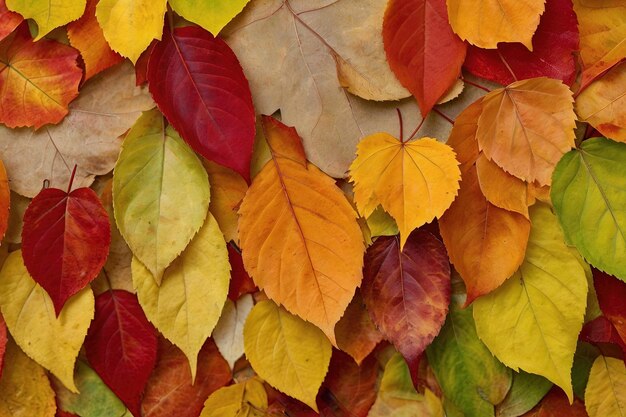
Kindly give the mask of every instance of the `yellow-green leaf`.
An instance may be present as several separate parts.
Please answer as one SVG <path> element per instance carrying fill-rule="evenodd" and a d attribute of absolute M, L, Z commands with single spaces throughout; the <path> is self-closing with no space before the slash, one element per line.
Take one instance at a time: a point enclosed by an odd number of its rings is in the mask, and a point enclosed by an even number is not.
<path fill-rule="evenodd" d="M 182 350 L 189 360 L 193 379 L 196 373 L 198 353 L 213 330 L 220 316 L 228 291 L 230 276 L 230 266 L 225 242 L 215 219 L 209 213 L 205 224 L 180 256 L 166 269 L 160 287 L 156 283 L 151 274 L 135 256 L 132 262 L 132 275 L 139 301 L 147 317 L 164 336 Z"/>
<path fill-rule="evenodd" d="M 135 64 L 143 51 L 149 46 L 153 39 L 161 40 L 163 24 L 167 1 L 163 0 L 100 0 L 96 7 L 96 16 L 107 42 L 113 50 L 128 58 Z"/>
<path fill-rule="evenodd" d="M 204 404 L 204 407 L 200 417 L 261 417 L 266 416 L 264 412 L 268 407 L 268 401 L 267 394 L 263 385 L 258 379 L 253 378 L 237 384 L 221 388 L 210 395 Z"/>
<path fill-rule="evenodd" d="M 261 301 L 251 310 L 244 327 L 244 346 L 246 355 L 256 373 L 275 388 L 303 402 L 317 411 L 316 396 L 327 372 L 331 356 L 331 344 L 322 331 L 313 325 L 291 314 L 271 301 Z"/>
<path fill-rule="evenodd" d="M 561 387 L 572 401 L 571 371 L 578 335 L 582 327 L 587 297 L 587 280 L 582 265 L 566 244 L 556 218 L 547 205 L 539 204 L 531 208 L 530 215 L 532 226 L 525 258 L 518 271 L 501 286 L 491 293 L 477 299 L 474 303 L 474 316 L 478 335 L 499 360 L 516 371 L 520 369 L 543 376 Z"/>
<path fill-rule="evenodd" d="M 115 167 L 113 179 L 113 200 L 115 217 L 119 230 L 134 254 L 153 275 L 157 283 L 161 282 L 163 271 L 182 252 L 205 221 L 209 204 L 210 192 L 208 177 L 199 159 L 171 126 L 165 126 L 165 119 L 157 109 L 143 113 L 125 138 L 120 155 Z"/>
<path fill-rule="evenodd" d="M 386 212 L 379 205 L 372 213 L 367 219 L 366 222 L 369 229 L 371 237 L 384 236 L 393 236 L 399 233 L 398 227 L 394 219 Z"/>
<path fill-rule="evenodd" d="M 251 0 L 169 0 L 170 6 L 181 16 L 190 21 L 199 25 L 210 32 L 216 37 L 223 27 L 245 8 L 243 7 Z"/>
<path fill-rule="evenodd" d="M 56 28 L 64 25 L 81 17 L 85 9 L 86 4 L 86 0 L 6 0 L 6 5 L 8 9 L 20 14 L 25 18 L 32 18 L 36 23 L 38 27 L 37 37 L 33 40 L 38 40 Z"/>
<path fill-rule="evenodd" d="M 623 360 L 607 357 L 600 355 L 595 360 L 592 367 L 585 392 L 585 404 L 589 417 L 626 417 L 626 368 Z"/>
<path fill-rule="evenodd" d="M 0 307 L 8 328 L 17 343 L 26 354 L 57 377 L 70 391 L 77 392 L 73 377 L 75 361 L 81 347 L 94 314 L 94 297 L 90 287 L 85 288 L 67 301 L 58 317 L 56 317 L 51 297 L 30 276 L 24 265 L 21 251 L 11 252 L 0 272 Z"/>

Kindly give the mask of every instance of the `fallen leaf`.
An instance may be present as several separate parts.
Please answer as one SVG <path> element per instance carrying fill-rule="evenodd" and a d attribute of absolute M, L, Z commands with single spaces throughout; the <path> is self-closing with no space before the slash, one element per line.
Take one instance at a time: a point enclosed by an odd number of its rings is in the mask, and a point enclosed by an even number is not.
<path fill-rule="evenodd" d="M 495 411 L 495 417 L 517 417 L 527 412 L 537 405 L 550 390 L 553 384 L 545 378 L 541 376 L 520 371 L 519 373 L 513 373 L 513 378 L 511 387 L 504 400 L 497 405 Z"/>
<path fill-rule="evenodd" d="M 212 336 L 219 351 L 229 364 L 230 368 L 233 369 L 236 361 L 244 355 L 244 343 L 243 332 L 244 324 L 248 316 L 254 305 L 254 300 L 250 294 L 244 295 L 235 302 L 227 299 L 218 322 L 213 331 Z"/>
<path fill-rule="evenodd" d="M 494 162 L 487 159 L 482 152 L 476 161 L 476 171 L 481 192 L 486 197 L 487 201 L 497 207 L 510 211 L 519 213 L 528 219 L 528 197 L 527 193 L 528 187 L 527 183 L 520 179 L 506 172 Z"/>
<path fill-rule="evenodd" d="M 252 378 L 240 383 L 221 388 L 211 394 L 205 403 L 200 417 L 263 417 L 268 407 L 268 401 L 267 394 L 263 385 L 258 379 Z"/>
<path fill-rule="evenodd" d="M 59 2 L 44 0 L 6 0 L 6 5 L 9 10 L 19 13 L 26 19 L 33 19 L 37 25 L 37 34 L 35 41 L 40 40 L 51 31 L 81 17 L 85 9 L 86 0 L 66 0 Z"/>
<path fill-rule="evenodd" d="M 626 284 L 612 276 L 594 269 L 593 272 L 593 281 L 596 291 L 600 308 L 608 320 L 610 320 L 625 343 L 626 343 L 626 306 L 623 302 L 626 297 Z"/>
<path fill-rule="evenodd" d="M 189 21 L 197 24 L 213 34 L 215 36 L 238 14 L 242 11 L 245 6 L 250 0 L 223 0 L 203 1 L 199 2 L 194 0 L 169 0 L 168 3 L 175 12 Z"/>
<path fill-rule="evenodd" d="M 272 159 L 255 178 L 244 199 L 240 209 L 239 234 L 245 268 L 258 286 L 263 289 L 269 298 L 284 306 L 287 310 L 316 325 L 335 343 L 334 327 L 345 311 L 362 279 L 364 243 L 354 210 L 334 181 L 306 160 L 300 139 L 295 129 L 266 116 L 263 120 L 263 129 L 272 153 Z"/>
<path fill-rule="evenodd" d="M 31 199 L 22 196 L 12 191 L 10 192 L 10 205 L 8 222 L 8 226 L 4 238 L 4 242 L 11 243 L 21 243 L 21 237 L 23 226 L 23 215 L 30 203 Z"/>
<path fill-rule="evenodd" d="M 32 41 L 27 26 L 22 26 L 0 42 L 0 83 L 2 87 L 0 94 L 0 122 L 11 128 L 33 126 L 38 129 L 44 125 L 59 123 L 68 113 L 68 104 L 78 96 L 78 86 L 83 74 L 77 64 L 78 52 L 72 48 L 52 40 Z"/>
<path fill-rule="evenodd" d="M 248 316 L 244 329 L 245 354 L 256 373 L 271 385 L 286 394 L 303 402 L 317 411 L 316 396 L 327 372 L 331 357 L 331 345 L 322 332 L 316 327 L 291 314 L 270 300 L 257 303 Z"/>
<path fill-rule="evenodd" d="M 8 36 L 23 21 L 23 17 L 19 14 L 9 10 L 6 5 L 5 0 L 0 0 L 0 40 L 1 40 Z"/>
<path fill-rule="evenodd" d="M 228 298 L 233 301 L 237 300 L 244 294 L 253 293 L 258 290 L 252 279 L 245 270 L 241 253 L 231 244 L 227 244 L 229 261 L 231 266 L 231 278 L 229 286 L 229 291 Z"/>
<path fill-rule="evenodd" d="M 383 23 L 383 38 L 387 59 L 391 68 L 402 83 L 417 99 L 422 115 L 424 118 L 445 93 L 454 85 L 460 74 L 467 46 L 452 30 L 449 23 L 445 0 L 393 0 L 388 2 Z"/>
<path fill-rule="evenodd" d="M 250 164 L 255 133 L 255 115 L 249 86 L 236 55 L 221 38 L 215 38 L 209 33 L 198 27 L 175 28 L 174 32 L 166 31 L 163 41 L 156 44 L 151 54 L 147 74 L 150 92 L 161 110 L 171 124 L 194 150 L 206 158 L 237 171 L 246 181 L 250 180 Z"/>
<path fill-rule="evenodd" d="M 11 201 L 11 193 L 9 187 L 9 179 L 8 179 L 4 163 L 0 159 L 0 241 L 4 238 L 6 233 L 9 226 L 10 211 Z"/>
<path fill-rule="evenodd" d="M 147 319 L 135 295 L 121 290 L 111 290 L 98 296 L 95 301 L 95 316 L 85 340 L 85 351 L 90 364 L 102 379 L 121 400 L 135 416 L 140 416 L 141 397 L 149 377 L 156 363 L 157 347 L 157 333 Z"/>
<path fill-rule="evenodd" d="M 45 126 L 36 131 L 27 128 L 8 129 L 0 124 L 0 157 L 5 163 L 12 190 L 27 197 L 33 197 L 41 190 L 43 181 L 47 179 L 52 187 L 65 188 L 69 182 L 73 165 L 77 165 L 75 184 L 79 187 L 89 186 L 96 175 L 102 175 L 111 171 L 118 156 L 122 141 L 117 138 L 131 126 L 143 111 L 152 108 L 154 104 L 146 91 L 135 86 L 135 77 L 131 65 L 125 63 L 100 74 L 85 84 L 76 100 L 69 105 L 70 112 L 60 124 L 53 126 Z"/>
<path fill-rule="evenodd" d="M 113 176 L 113 200 L 116 223 L 133 253 L 160 285 L 163 272 L 186 247 L 205 221 L 209 204 L 210 192 L 207 174 L 198 158 L 171 126 L 166 126 L 164 117 L 155 109 L 143 114 L 134 125 L 125 138 Z"/>
<path fill-rule="evenodd" d="M 50 296 L 29 275 L 23 263 L 21 251 L 15 251 L 9 255 L 0 272 L 0 307 L 8 329 L 21 349 L 30 357 L 53 374 L 72 392 L 78 392 L 73 380 L 74 364 L 94 314 L 94 300 L 92 290 L 88 287 L 69 299 L 58 317 L 54 314 L 54 307 Z"/>
<path fill-rule="evenodd" d="M 371 238 L 382 236 L 394 236 L 399 234 L 399 229 L 394 219 L 387 212 L 383 210 L 381 206 L 378 206 L 366 220 L 367 227 L 369 230 Z"/>
<path fill-rule="evenodd" d="M 1 314 L 0 315 L 0 381 L 3 371 L 4 365 L 4 361 L 6 350 L 7 343 L 8 341 L 6 324 Z"/>
<path fill-rule="evenodd" d="M 560 417 L 564 416 L 573 417 L 589 417 L 585 410 L 585 405 L 579 400 L 575 398 L 572 404 L 560 389 L 553 388 L 544 398 L 542 402 L 534 409 L 524 415 L 523 417 Z"/>
<path fill-rule="evenodd" d="M 604 316 L 600 316 L 584 324 L 579 336 L 579 340 L 593 344 L 603 351 L 614 353 L 613 346 L 607 347 L 607 344 L 617 345 L 621 350 L 621 358 L 626 357 L 626 343 L 622 338 L 613 324 L 612 321 Z"/>
<path fill-rule="evenodd" d="M 594 361 L 585 393 L 585 407 L 590 417 L 618 416 L 622 416 L 626 415 L 626 368 L 624 361 L 610 357 L 600 356 Z"/>
<path fill-rule="evenodd" d="M 543 376 L 562 388 L 572 402 L 573 395 L 570 371 L 572 366 L 578 333 L 582 327 L 587 293 L 587 281 L 584 270 L 577 258 L 566 244 L 556 218 L 547 205 L 536 205 L 531 208 L 530 215 L 532 227 L 524 261 L 517 272 L 495 291 L 474 301 L 474 317 L 478 335 L 493 354 L 504 364 L 516 371 L 520 369 Z"/>
<path fill-rule="evenodd" d="M 350 177 L 354 185 L 355 201 L 360 214 L 364 217 L 369 217 L 379 204 L 395 219 L 400 231 L 400 248 L 404 247 L 405 242 L 412 231 L 435 218 L 440 217 L 455 199 L 459 187 L 460 173 L 455 155 L 451 147 L 431 138 L 422 138 L 418 140 L 403 142 L 386 133 L 378 133 L 364 138 L 357 147 L 357 156 L 350 168 Z"/>

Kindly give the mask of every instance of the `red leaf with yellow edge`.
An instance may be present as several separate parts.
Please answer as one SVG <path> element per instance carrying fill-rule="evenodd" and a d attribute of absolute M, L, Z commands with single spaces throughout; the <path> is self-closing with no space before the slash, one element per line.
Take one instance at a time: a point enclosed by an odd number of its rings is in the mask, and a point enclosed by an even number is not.
<path fill-rule="evenodd" d="M 4 356 L 8 339 L 7 334 L 7 330 L 5 322 L 1 314 L 0 315 L 0 377 L 1 379 L 4 362 Z"/>
<path fill-rule="evenodd" d="M 8 227 L 10 206 L 10 195 L 9 182 L 4 164 L 0 159 L 0 240 L 3 239 Z"/>
<path fill-rule="evenodd" d="M 459 75 L 465 56 L 467 45 L 452 30 L 449 23 L 445 0 L 389 0 L 383 22 L 383 37 L 385 50 L 389 64 L 400 81 L 417 99 L 422 114 L 424 117 L 455 82 Z"/>
<path fill-rule="evenodd" d="M 188 359 L 178 348 L 163 338 L 160 337 L 158 355 L 159 359 L 157 365 L 148 382 L 144 395 L 142 405 L 142 417 L 198 417 L 206 400 L 210 394 L 229 383 L 232 377 L 229 365 L 220 354 L 212 339 L 207 340 L 199 354 L 197 372 L 195 382 L 191 380 L 191 371 Z"/>
<path fill-rule="evenodd" d="M 621 338 L 626 342 L 626 283 L 612 276 L 594 268 L 593 270 L 594 284 L 600 308 L 604 315 L 612 322 Z"/>
<path fill-rule="evenodd" d="M 425 349 L 439 332 L 444 323 L 450 298 L 450 266 L 444 245 L 429 232 L 417 230 L 410 235 L 402 251 L 398 237 L 381 237 L 368 249 L 365 258 L 364 275 L 362 294 L 372 319 L 386 338 L 390 340 L 407 361 L 414 384 L 416 384 L 420 358 Z"/>
<path fill-rule="evenodd" d="M 95 301 L 95 316 L 85 340 L 85 349 L 89 363 L 102 379 L 122 401 L 136 417 L 140 416 L 141 397 L 145 386 L 156 363 L 157 349 L 157 332 L 147 319 L 137 299 L 137 295 L 121 290 L 109 290 L 99 295 Z"/>
<path fill-rule="evenodd" d="M 569 400 L 562 390 L 556 387 L 554 387 L 535 408 L 522 416 L 523 417 L 588 417 L 584 403 L 578 399 L 576 397 L 570 406 Z"/>
<path fill-rule="evenodd" d="M 62 120 L 68 112 L 68 105 L 78 94 L 78 86 L 83 74 L 77 64 L 78 52 L 73 48 L 52 40 L 43 39 L 33 43 L 27 25 L 22 25 L 17 30 L 0 42 L 0 122 L 11 128 L 26 126 L 33 126 L 37 128 L 50 123 L 56 124 Z"/>
<path fill-rule="evenodd" d="M 328 373 L 317 396 L 317 402 L 321 417 L 366 417 L 376 398 L 376 385 L 378 373 L 378 363 L 373 355 L 364 360 L 360 366 L 355 363 L 350 356 L 338 350 L 334 350 L 329 367 Z"/>
<path fill-rule="evenodd" d="M 148 65 L 147 77 L 151 94 L 162 112 L 187 143 L 197 152 L 206 158 L 233 169 L 249 182 L 251 161 L 255 131 L 255 114 L 248 82 L 236 56 L 225 42 L 199 27 L 182 27 L 171 32 L 166 29 L 162 41 L 157 43 L 151 54 Z"/>
<path fill-rule="evenodd" d="M 347 353 L 359 364 L 374 350 L 378 343 L 382 341 L 383 336 L 374 325 L 366 308 L 359 290 L 357 289 L 354 298 L 345 311 L 344 315 L 337 324 L 335 328 L 338 346 L 342 351 Z"/>
<path fill-rule="evenodd" d="M 232 301 L 236 301 L 242 295 L 255 292 L 257 288 L 252 279 L 245 270 L 241 254 L 231 245 L 231 244 L 227 245 L 229 260 L 231 267 L 231 279 L 229 285 L 229 292 L 228 296 Z"/>
<path fill-rule="evenodd" d="M 24 20 L 22 16 L 15 12 L 9 10 L 6 6 L 5 0 L 0 0 L 0 41 L 9 35 L 14 29 L 18 27 L 20 23 Z"/>
<path fill-rule="evenodd" d="M 111 49 L 105 39 L 101 28 L 96 18 L 95 12 L 97 0 L 88 0 L 86 6 L 85 12 L 81 18 L 67 25 L 67 32 L 71 45 L 80 51 L 85 67 L 85 81 L 102 71 L 114 65 L 123 61 L 123 57 Z"/>
<path fill-rule="evenodd" d="M 24 215 L 24 224 L 22 234 L 22 252 L 25 265 L 33 279 L 47 291 L 51 298 L 58 316 L 67 299 L 81 290 L 96 278 L 106 261 L 108 255 L 111 237 L 109 218 L 107 213 L 96 193 L 91 188 L 79 188 L 70 192 L 72 184 L 72 179 L 67 192 L 56 188 L 48 188 L 43 190 L 31 201 Z"/>

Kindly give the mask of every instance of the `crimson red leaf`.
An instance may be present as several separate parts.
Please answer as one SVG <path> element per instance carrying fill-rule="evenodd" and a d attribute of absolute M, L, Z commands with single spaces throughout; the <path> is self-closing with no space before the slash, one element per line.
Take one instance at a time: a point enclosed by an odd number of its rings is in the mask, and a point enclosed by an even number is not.
<path fill-rule="evenodd" d="M 412 232 L 401 253 L 398 237 L 381 237 L 368 249 L 365 256 L 364 277 L 362 287 L 363 298 L 374 322 L 386 338 L 392 342 L 408 363 L 414 383 L 416 384 L 420 357 L 427 346 L 439 332 L 445 320 L 450 298 L 450 268 L 446 251 L 442 243 L 430 233 L 422 230 Z"/>
<path fill-rule="evenodd" d="M 243 264 L 243 260 L 241 254 L 230 244 L 226 247 L 228 248 L 229 260 L 231 267 L 231 280 L 229 286 L 229 292 L 228 297 L 233 301 L 239 299 L 241 295 L 255 292 L 257 288 L 252 279 L 246 271 Z"/>
<path fill-rule="evenodd" d="M 135 417 L 140 417 L 140 406 L 142 393 L 156 362 L 157 350 L 157 332 L 149 322 L 139 304 L 136 295 L 122 290 L 109 290 L 96 297 L 95 316 L 85 341 L 85 349 L 89 363 L 102 379 L 129 409 Z"/>
<path fill-rule="evenodd" d="M 624 354 L 626 354 L 626 344 L 617 332 L 615 327 L 610 320 L 603 316 L 600 316 L 595 319 L 586 323 L 583 327 L 579 336 L 580 340 L 598 345 L 603 353 L 604 354 L 606 350 L 602 344 L 610 343 L 619 346 Z"/>
<path fill-rule="evenodd" d="M 197 372 L 195 382 L 192 382 L 191 371 L 188 359 L 178 348 L 162 337 L 159 341 L 159 359 L 157 365 L 148 382 L 142 404 L 142 417 L 198 417 L 203 407 L 204 403 L 211 393 L 229 383 L 232 377 L 229 365 L 219 353 L 212 339 L 208 339 L 199 354 Z"/>
<path fill-rule="evenodd" d="M 594 286 L 596 291 L 600 308 L 606 318 L 612 322 L 616 329 L 622 340 L 626 342 L 626 283 L 610 275 L 596 269 L 593 269 Z"/>
<path fill-rule="evenodd" d="M 328 373 L 317 397 L 317 402 L 321 417 L 366 417 L 376 398 L 376 384 L 378 373 L 378 364 L 373 354 L 367 357 L 359 367 L 349 355 L 338 350 L 334 350 L 329 367 Z"/>
<path fill-rule="evenodd" d="M 453 32 L 448 20 L 446 0 L 389 0 L 383 22 L 383 35 L 384 45 L 389 65 L 400 81 L 417 99 L 422 115 L 426 115 L 449 88 L 453 85 L 460 73 L 465 56 L 467 45 Z"/>
<path fill-rule="evenodd" d="M 58 409 L 57 408 L 56 417 L 79 417 L 74 414 L 64 411 L 60 409 Z"/>
<path fill-rule="evenodd" d="M 166 30 L 162 41 L 156 44 L 149 59 L 147 76 L 150 92 L 163 114 L 189 145 L 197 152 L 208 159 L 233 169 L 249 181 L 251 160 L 255 133 L 255 115 L 249 85 L 237 58 L 227 44 L 199 27 L 184 27 L 175 29 L 173 33 Z"/>
<path fill-rule="evenodd" d="M 89 284 L 99 273 L 107 259 L 111 237 L 109 217 L 96 193 L 88 188 L 78 188 L 70 193 L 56 188 L 48 188 L 41 191 L 31 202 L 25 211 L 22 235 L 22 251 L 25 265 L 32 278 L 46 290 L 51 298 L 58 316 L 66 300 Z"/>
<path fill-rule="evenodd" d="M 574 82 L 576 75 L 576 62 L 574 54 L 579 48 L 579 36 L 576 17 L 571 0 L 547 0 L 546 9 L 541 18 L 538 28 L 533 37 L 533 51 L 531 52 L 522 43 L 500 43 L 497 49 L 481 49 L 474 46 L 469 46 L 464 66 L 467 70 L 480 77 L 506 85 L 518 80 L 545 76 L 561 80 L 569 86 Z"/>
<path fill-rule="evenodd" d="M 2 375 L 3 366 L 4 362 L 4 355 L 6 350 L 7 338 L 7 330 L 5 322 L 1 314 L 0 315 L 0 379 Z"/>

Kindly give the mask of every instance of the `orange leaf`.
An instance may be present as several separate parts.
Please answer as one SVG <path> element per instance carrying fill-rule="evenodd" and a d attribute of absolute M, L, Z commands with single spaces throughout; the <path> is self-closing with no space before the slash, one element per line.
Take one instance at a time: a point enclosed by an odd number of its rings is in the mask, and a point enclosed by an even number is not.
<path fill-rule="evenodd" d="M 470 167 L 474 165 L 480 154 L 476 137 L 477 121 L 482 112 L 482 99 L 478 99 L 459 114 L 454 122 L 454 127 L 446 143 L 455 150 L 457 159 L 460 163 L 460 170 L 463 172 Z"/>
<path fill-rule="evenodd" d="M 11 11 L 6 7 L 5 0 L 0 0 L 0 41 L 6 37 L 23 21 L 23 17 L 19 14 Z"/>
<path fill-rule="evenodd" d="M 531 182 L 536 180 L 542 185 L 549 185 L 554 168 L 562 156 L 574 146 L 575 114 L 573 110 L 572 94 L 568 87 L 559 80 L 542 77 L 515 82 L 504 88 L 494 90 L 485 96 L 482 101 L 483 110 L 478 122 L 477 139 L 480 148 L 488 159 L 492 160 L 506 171 L 524 180 Z"/>
<path fill-rule="evenodd" d="M 361 283 L 364 247 L 363 238 L 356 219 L 357 215 L 339 188 L 335 185 L 334 180 L 306 161 L 301 141 L 294 128 L 288 127 L 270 117 L 263 116 L 264 133 L 273 158 L 255 178 L 244 199 L 240 209 L 239 233 L 244 265 L 257 285 L 266 292 L 267 296 L 288 310 L 322 329 L 335 345 L 334 327 L 350 302 L 357 286 Z"/>
<path fill-rule="evenodd" d="M 529 218 L 527 199 L 527 183 L 516 177 L 506 172 L 492 161 L 488 160 L 482 152 L 476 162 L 476 168 L 481 191 L 489 202 L 498 207 L 524 215 L 524 217 Z"/>

